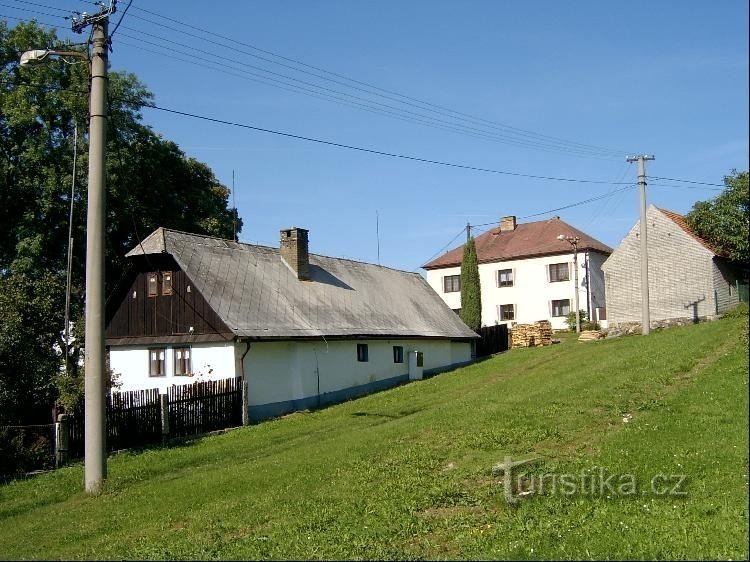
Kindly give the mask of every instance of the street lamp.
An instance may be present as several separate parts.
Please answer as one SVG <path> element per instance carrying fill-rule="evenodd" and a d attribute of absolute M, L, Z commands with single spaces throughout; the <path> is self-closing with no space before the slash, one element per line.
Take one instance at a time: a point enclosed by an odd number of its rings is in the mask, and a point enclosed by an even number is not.
<path fill-rule="evenodd" d="M 85 489 L 88 494 L 101 491 L 106 475 L 105 408 L 105 384 L 104 291 L 105 185 L 105 138 L 107 115 L 106 93 L 107 89 L 107 16 L 113 11 L 114 1 L 112 8 L 94 16 L 87 16 L 80 22 L 74 22 L 74 31 L 92 23 L 92 51 L 90 69 L 91 84 L 89 106 L 89 161 L 86 238 L 85 327 Z M 78 51 L 59 51 L 48 49 L 37 49 L 24 52 L 19 59 L 21 65 L 44 61 L 50 55 L 88 58 L 85 53 Z"/>
<path fill-rule="evenodd" d="M 78 51 L 61 51 L 49 49 L 38 49 L 34 50 L 28 50 L 21 54 L 19 65 L 25 66 L 31 63 L 35 63 L 43 61 L 48 55 L 69 56 L 81 58 L 88 58 L 85 53 Z"/>
<path fill-rule="evenodd" d="M 560 234 L 556 238 L 561 241 L 567 241 L 573 248 L 574 278 L 575 291 L 574 296 L 574 301 L 576 320 L 576 332 L 580 334 L 580 322 L 579 299 L 578 267 L 577 253 L 578 253 L 577 247 L 580 240 L 579 236 L 573 236 Z"/>

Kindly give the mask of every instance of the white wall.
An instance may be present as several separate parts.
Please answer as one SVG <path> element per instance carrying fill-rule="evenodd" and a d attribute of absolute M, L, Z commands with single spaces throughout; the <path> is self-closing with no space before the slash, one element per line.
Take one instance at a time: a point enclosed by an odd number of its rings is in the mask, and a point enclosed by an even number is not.
<path fill-rule="evenodd" d="M 158 388 L 163 392 L 170 386 L 208 380 L 217 380 L 237 376 L 241 373 L 236 372 L 235 342 L 192 344 L 191 348 L 193 376 L 174 376 L 174 368 L 173 349 L 182 345 L 164 347 L 165 357 L 165 377 L 149 377 L 149 347 L 139 346 L 123 346 L 111 347 L 109 353 L 111 370 L 119 374 L 118 381 L 123 385 L 117 390 L 126 391 L 139 389 Z"/>
<path fill-rule="evenodd" d="M 564 317 L 551 317 L 550 300 L 570 299 L 570 310 L 574 311 L 575 286 L 572 266 L 573 253 L 543 257 L 479 264 L 482 305 L 482 324 L 508 323 L 499 320 L 498 305 L 511 304 L 515 305 L 515 321 L 521 323 L 530 323 L 546 319 L 551 322 L 553 329 L 562 329 L 567 328 Z M 460 292 L 444 293 L 443 288 L 443 276 L 460 274 L 460 267 L 454 267 L 427 271 L 427 281 L 452 309 L 460 309 Z M 590 252 L 589 256 L 591 300 L 597 302 L 599 306 L 604 306 L 605 301 L 603 275 L 601 271 L 601 265 L 605 257 L 595 252 Z M 570 281 L 556 282 L 548 281 L 547 265 L 557 263 L 570 263 Z M 587 310 L 587 293 L 584 281 L 586 275 L 585 264 L 585 252 L 578 254 L 579 276 L 579 309 Z M 510 287 L 497 287 L 496 278 L 496 270 L 514 269 L 514 285 Z"/>
<path fill-rule="evenodd" d="M 471 358 L 471 344 L 467 342 L 452 342 L 448 340 L 349 340 L 345 341 L 307 341 L 265 342 L 251 343 L 251 347 L 244 360 L 245 376 L 248 382 L 249 400 L 250 405 L 263 405 L 297 400 L 377 382 L 408 374 L 408 353 L 414 350 L 423 351 L 425 371 L 449 366 L 453 364 L 468 362 Z M 368 344 L 368 362 L 357 362 L 357 343 Z M 404 347 L 404 363 L 393 363 L 393 346 Z M 244 352 L 244 343 L 237 345 Z"/>
<path fill-rule="evenodd" d="M 429 371 L 471 361 L 471 343 L 446 340 L 354 340 L 325 342 L 318 340 L 310 341 L 256 342 L 250 344 L 249 352 L 244 342 L 233 342 L 191 345 L 194 377 L 174 376 L 173 347 L 165 347 L 165 377 L 149 377 L 149 347 L 119 346 L 110 348 L 110 368 L 120 375 L 121 391 L 158 388 L 163 392 L 171 385 L 227 378 L 243 374 L 240 363 L 244 353 L 244 366 L 251 406 L 283 403 L 347 389 L 408 375 L 408 352 L 416 350 L 424 353 L 424 370 Z M 368 362 L 357 362 L 357 343 L 368 344 Z M 403 363 L 393 363 L 393 346 L 403 346 Z"/>

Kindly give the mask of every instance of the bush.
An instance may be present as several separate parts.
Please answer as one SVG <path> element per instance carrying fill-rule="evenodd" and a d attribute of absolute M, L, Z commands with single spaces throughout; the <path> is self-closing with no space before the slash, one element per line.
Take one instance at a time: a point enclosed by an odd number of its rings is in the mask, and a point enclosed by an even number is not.
<path fill-rule="evenodd" d="M 587 330 L 600 330 L 600 327 L 598 323 L 590 322 L 588 318 L 588 313 L 584 310 L 579 310 L 580 324 L 582 331 Z M 574 310 L 567 315 L 566 319 L 566 323 L 568 326 L 570 332 L 575 332 L 576 328 L 576 315 Z"/>
<path fill-rule="evenodd" d="M 52 449 L 51 426 L 33 426 L 25 428 L 0 427 L 0 478 L 19 476 L 31 471 L 50 469 L 54 467 L 54 454 Z"/>

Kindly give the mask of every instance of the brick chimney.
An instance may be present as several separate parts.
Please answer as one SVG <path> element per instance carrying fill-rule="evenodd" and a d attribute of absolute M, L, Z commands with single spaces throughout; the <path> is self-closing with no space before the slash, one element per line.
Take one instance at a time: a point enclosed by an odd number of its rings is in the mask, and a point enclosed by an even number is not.
<path fill-rule="evenodd" d="M 296 227 L 291 227 L 293 228 L 280 230 L 280 252 L 282 260 L 296 273 L 298 279 L 303 280 L 309 280 L 308 230 Z"/>
<path fill-rule="evenodd" d="M 513 231 L 516 229 L 516 216 L 506 216 L 501 218 L 500 225 L 500 232 Z"/>

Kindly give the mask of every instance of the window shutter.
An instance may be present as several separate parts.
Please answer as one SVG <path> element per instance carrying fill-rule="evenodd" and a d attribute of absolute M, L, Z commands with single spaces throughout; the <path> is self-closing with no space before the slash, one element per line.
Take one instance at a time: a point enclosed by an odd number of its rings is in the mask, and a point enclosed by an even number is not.
<path fill-rule="evenodd" d="M 568 280 L 572 280 L 574 277 L 575 271 L 573 262 L 568 262 Z"/>
<path fill-rule="evenodd" d="M 548 301 L 548 313 L 550 317 L 552 317 L 553 313 L 552 301 Z"/>
<path fill-rule="evenodd" d="M 545 264 L 546 278 L 547 282 L 549 283 L 551 278 L 550 275 L 550 270 L 551 264 L 547 264 L 546 266 Z"/>
<path fill-rule="evenodd" d="M 494 275 L 495 273 L 495 277 L 496 287 L 500 287 L 500 270 L 495 270 Z"/>
<path fill-rule="evenodd" d="M 518 317 L 519 319 L 518 312 L 518 305 L 516 304 L 513 305 L 514 309 L 514 321 L 518 322 Z"/>
<path fill-rule="evenodd" d="M 516 284 L 516 268 L 512 268 L 512 276 L 513 286 L 517 285 Z"/>

